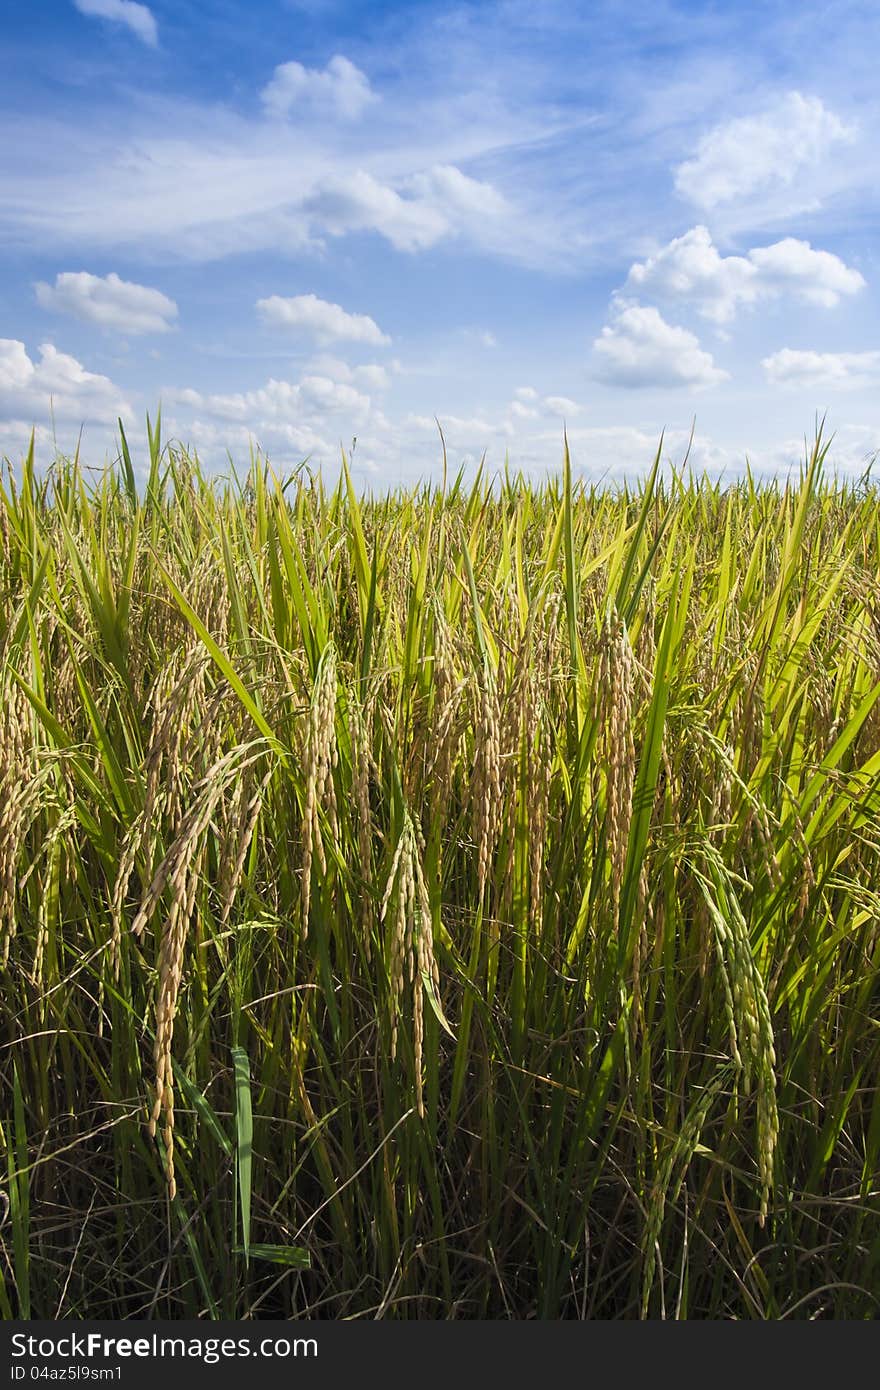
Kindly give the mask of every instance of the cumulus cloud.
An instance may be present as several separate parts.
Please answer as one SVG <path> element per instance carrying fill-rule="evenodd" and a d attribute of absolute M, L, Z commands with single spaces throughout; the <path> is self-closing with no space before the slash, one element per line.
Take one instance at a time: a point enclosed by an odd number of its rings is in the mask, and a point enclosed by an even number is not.
<path fill-rule="evenodd" d="M 323 413 L 341 412 L 351 414 L 352 418 L 363 418 L 370 409 L 371 403 L 369 395 L 360 392 L 352 386 L 334 381 L 330 378 L 317 375 L 308 375 L 303 377 L 299 385 L 299 394 L 305 408 L 309 411 Z"/>
<path fill-rule="evenodd" d="M 492 221 L 504 216 L 507 205 L 502 196 L 489 184 L 471 178 L 453 166 L 437 165 L 401 181 L 400 190 L 378 180 L 362 169 L 321 179 L 303 200 L 303 210 L 314 228 L 334 236 L 342 236 L 353 232 L 374 231 L 385 237 L 397 250 L 413 252 L 430 248 L 443 238 L 463 232 L 478 234 Z"/>
<path fill-rule="evenodd" d="M 350 381 L 341 380 L 313 370 L 295 382 L 272 377 L 249 391 L 211 393 L 174 388 L 163 391 L 163 399 L 177 414 L 186 437 L 222 443 L 222 431 L 229 431 L 228 446 L 249 436 L 266 448 L 280 448 L 286 457 L 294 449 L 329 464 L 338 457 L 339 442 L 369 425 L 374 433 L 385 427 L 381 411 L 375 410 L 369 396 Z"/>
<path fill-rule="evenodd" d="M 825 387 L 852 389 L 877 385 L 880 381 L 880 351 L 830 353 L 796 350 L 785 348 L 763 359 L 761 364 L 770 384 L 804 388 Z"/>
<path fill-rule="evenodd" d="M 64 272 L 57 275 L 54 285 L 39 281 L 35 287 L 37 300 L 42 307 L 132 335 L 164 332 L 171 328 L 178 312 L 176 303 L 159 291 L 133 282 L 124 281 L 113 272 L 102 278 L 85 272 Z"/>
<path fill-rule="evenodd" d="M 261 317 L 266 324 L 277 327 L 297 329 L 309 334 L 322 344 L 343 340 L 386 346 L 391 340 L 368 315 L 349 313 L 337 304 L 322 300 L 312 293 L 286 298 L 276 295 L 258 300 L 256 306 Z"/>
<path fill-rule="evenodd" d="M 228 454 L 248 456 L 251 446 L 256 444 L 275 465 L 295 464 L 307 459 L 317 466 L 339 458 L 339 444 L 321 433 L 319 429 L 305 421 L 281 416 L 256 418 L 245 423 L 233 423 L 225 419 L 219 421 L 209 413 L 199 413 L 195 403 L 183 400 L 183 413 L 169 413 L 164 417 L 167 434 L 197 449 L 201 460 L 222 470 L 228 465 Z M 194 406 L 193 413 L 185 407 Z"/>
<path fill-rule="evenodd" d="M 349 385 L 319 375 L 310 375 L 297 382 L 272 378 L 263 386 L 246 392 L 205 394 L 189 389 L 166 391 L 163 396 L 178 405 L 183 405 L 217 420 L 241 423 L 257 431 L 268 421 L 274 423 L 285 420 L 290 422 L 305 421 L 313 425 L 317 416 L 323 418 L 335 412 L 342 412 L 356 420 L 363 419 L 370 409 L 370 398 Z"/>
<path fill-rule="evenodd" d="M 327 177 L 304 199 L 303 210 L 312 222 L 332 236 L 340 236 L 359 231 L 376 231 L 385 237 L 396 249 L 408 251 L 422 250 L 432 246 L 449 231 L 449 223 L 440 210 L 421 200 L 405 199 L 394 189 L 382 183 L 363 170 L 358 170 L 347 176 Z"/>
<path fill-rule="evenodd" d="M 353 379 L 372 390 L 385 390 L 390 384 L 390 377 L 386 368 L 379 364 L 368 363 L 359 365 L 353 369 Z"/>
<path fill-rule="evenodd" d="M 154 47 L 158 46 L 158 33 L 156 21 L 149 7 L 134 0 L 74 0 L 75 8 L 85 16 L 105 19 L 126 26 L 136 37 L 149 46 Z"/>
<path fill-rule="evenodd" d="M 378 99 L 364 73 L 343 55 L 335 55 L 323 70 L 308 68 L 296 61 L 287 62 L 276 67 L 271 79 L 261 93 L 264 108 L 270 117 L 284 119 L 293 111 L 305 108 L 349 120 L 355 120 L 363 114 L 364 110 Z"/>
<path fill-rule="evenodd" d="M 543 404 L 546 411 L 561 418 L 572 418 L 581 413 L 581 405 L 566 396 L 555 396 L 544 397 Z"/>
<path fill-rule="evenodd" d="M 35 449 L 40 457 L 52 457 L 55 446 L 52 430 L 47 425 L 34 425 L 33 421 L 19 418 L 0 419 L 0 452 L 3 458 L 23 458 L 28 451 L 31 433 L 33 430 Z"/>
<path fill-rule="evenodd" d="M 383 365 L 375 363 L 366 363 L 353 366 L 341 359 L 327 354 L 319 354 L 311 360 L 309 365 L 312 372 L 329 377 L 336 381 L 346 383 L 356 383 L 370 390 L 386 390 L 391 384 L 390 370 Z M 399 371 L 399 364 L 395 360 L 391 365 L 391 371 Z"/>
<path fill-rule="evenodd" d="M 346 175 L 332 176 L 320 180 L 303 201 L 303 210 L 311 222 L 319 229 L 337 237 L 359 231 L 377 231 L 398 250 L 417 251 L 431 247 L 444 237 L 461 232 L 479 233 L 487 224 L 504 216 L 507 205 L 502 196 L 489 184 L 471 178 L 453 166 L 438 165 L 404 180 L 399 191 L 360 169 Z"/>
<path fill-rule="evenodd" d="M 769 292 L 790 290 L 808 302 L 824 307 L 835 307 L 843 296 L 851 295 L 864 288 L 866 282 L 860 272 L 848 266 L 837 256 L 826 251 L 814 250 L 807 242 L 788 237 L 767 247 L 753 249 L 748 254 Z"/>
<path fill-rule="evenodd" d="M 740 256 L 720 257 L 706 226 L 697 226 L 682 236 L 673 240 L 646 261 L 632 265 L 626 282 L 627 288 L 666 298 L 679 297 L 692 300 L 703 315 L 721 324 L 733 318 L 739 304 L 755 302 L 759 294 L 757 269 L 748 258 Z"/>
<path fill-rule="evenodd" d="M 733 320 L 739 307 L 788 293 L 810 303 L 826 307 L 835 307 L 843 296 L 853 295 L 866 285 L 863 276 L 830 252 L 814 250 L 808 242 L 789 237 L 768 246 L 749 250 L 745 256 L 733 255 L 725 257 L 719 253 L 706 226 L 698 225 L 644 261 L 632 265 L 626 284 L 627 288 L 661 297 L 688 299 L 702 316 L 722 325 Z"/>
<path fill-rule="evenodd" d="M 437 164 L 426 170 L 417 173 L 407 181 L 407 189 L 426 204 L 443 208 L 449 213 L 467 217 L 493 218 L 503 215 L 507 210 L 506 199 L 491 185 L 465 175 L 456 166 Z"/>
<path fill-rule="evenodd" d="M 406 423 L 422 433 L 427 433 L 437 437 L 437 422 L 438 418 L 448 445 L 451 439 L 456 445 L 460 442 L 470 446 L 477 440 L 482 444 L 494 436 L 513 434 L 511 426 L 492 422 L 483 416 L 471 416 L 465 417 L 444 413 L 440 414 L 436 417 L 411 413 L 406 418 Z"/>
<path fill-rule="evenodd" d="M 612 305 L 612 319 L 594 342 L 598 379 L 611 385 L 632 388 L 663 387 L 709 387 L 726 379 L 728 374 L 715 366 L 712 356 L 701 348 L 695 335 L 686 329 L 667 323 L 656 308 L 617 298 Z"/>
<path fill-rule="evenodd" d="M 148 243 L 153 254 L 160 245 L 179 255 L 205 259 L 241 251 L 323 249 L 325 238 L 374 231 L 397 249 L 415 253 L 453 236 L 464 236 L 479 244 L 501 233 L 509 224 L 504 201 L 491 185 L 466 176 L 452 166 L 432 166 L 422 174 L 379 179 L 359 166 L 350 169 L 351 152 L 335 155 L 317 139 L 306 149 L 285 130 L 264 150 L 264 132 L 241 146 L 216 138 L 211 146 L 180 138 L 149 139 L 119 151 L 117 157 L 82 171 L 75 182 L 64 175 L 16 176 L 15 220 L 21 216 L 30 236 L 45 234 L 50 242 L 85 243 L 91 248 Z M 0 181 L 0 219 L 8 206 L 13 189 Z M 239 195 L 230 201 L 229 186 L 235 186 Z M 150 205 L 151 213 L 145 224 L 143 205 Z M 138 185 L 138 199 L 131 198 L 132 185 Z"/>
<path fill-rule="evenodd" d="M 371 396 L 370 387 L 388 384 L 386 370 L 373 362 L 353 367 L 340 358 L 328 355 L 314 358 L 302 376 L 292 380 L 273 377 L 252 389 L 235 392 L 214 392 L 168 386 L 161 392 L 167 429 L 179 439 L 192 443 L 209 463 L 223 469 L 227 450 L 246 452 L 253 442 L 280 466 L 309 458 L 312 465 L 334 470 L 339 467 L 341 444 L 348 450 L 353 435 L 358 439 L 353 471 L 363 474 L 372 472 L 374 459 L 381 462 L 386 478 L 395 465 L 401 424 L 390 422 Z"/>
<path fill-rule="evenodd" d="M 606 482 L 643 478 L 653 462 L 661 435 L 660 426 L 654 431 L 621 425 L 609 426 L 575 427 L 567 431 L 573 472 L 588 479 Z M 673 427 L 662 430 L 663 446 L 662 462 L 664 466 L 678 467 L 687 454 L 694 469 L 718 476 L 729 471 L 740 472 L 746 460 L 707 435 L 697 432 L 693 435 L 690 427 Z"/>
<path fill-rule="evenodd" d="M 492 135 L 469 118 L 463 129 L 460 113 L 447 118 L 448 96 L 413 96 L 401 74 L 381 102 L 381 127 L 352 119 L 374 96 L 363 74 L 339 54 L 323 69 L 309 69 L 298 63 L 281 65 L 264 91 L 265 103 L 256 113 L 242 114 L 235 102 L 209 103 L 188 97 L 143 98 L 113 111 L 101 109 L 93 121 L 65 120 L 61 109 L 24 113 L 0 152 L 0 236 L 9 233 L 37 247 L 117 255 L 120 248 L 200 261 L 234 254 L 324 252 L 329 238 L 374 232 L 399 250 L 417 252 L 454 237 L 514 259 L 539 255 L 533 218 L 517 203 L 516 214 L 493 181 L 469 176 L 462 161 L 479 159 L 496 148 Z"/>
<path fill-rule="evenodd" d="M 675 188 L 685 198 L 707 209 L 781 185 L 790 185 L 810 167 L 819 163 L 837 145 L 852 138 L 854 132 L 816 97 L 806 97 L 795 90 L 779 97 L 758 114 L 736 118 L 718 125 L 701 138 L 693 156 L 675 168 Z"/>
<path fill-rule="evenodd" d="M 869 426 L 843 424 L 834 429 L 825 468 L 826 474 L 842 475 L 862 475 L 869 464 L 876 463 L 880 450 L 880 425 Z M 771 441 L 762 448 L 749 450 L 749 465 L 754 476 L 769 479 L 783 477 L 800 470 L 811 450 L 803 433 L 785 438 Z"/>
<path fill-rule="evenodd" d="M 222 467 L 226 450 L 247 449 L 253 441 L 279 464 L 309 458 L 313 464 L 331 468 L 339 464 L 341 443 L 367 431 L 379 449 L 389 427 L 381 411 L 376 409 L 369 394 L 360 389 L 356 371 L 337 359 L 327 358 L 325 371 L 310 370 L 297 380 L 272 378 L 251 390 L 227 393 L 200 392 L 191 388 L 166 388 L 161 395 L 167 410 L 168 428 L 178 437 L 194 444 L 204 456 Z M 361 448 L 357 467 L 364 468 Z"/>
<path fill-rule="evenodd" d="M 39 347 L 39 360 L 31 359 L 22 340 L 0 339 L 0 411 L 22 419 L 45 420 L 51 410 L 56 417 L 66 420 L 112 422 L 120 415 L 130 416 L 130 408 L 122 393 L 108 377 L 90 372 L 74 357 L 57 351 L 53 345 L 46 343 Z"/>

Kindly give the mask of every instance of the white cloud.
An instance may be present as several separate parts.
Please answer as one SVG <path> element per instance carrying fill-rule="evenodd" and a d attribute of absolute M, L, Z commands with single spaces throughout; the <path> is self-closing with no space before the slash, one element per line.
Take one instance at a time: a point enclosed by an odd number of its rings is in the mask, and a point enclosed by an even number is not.
<path fill-rule="evenodd" d="M 355 380 L 372 390 L 385 390 L 390 384 L 390 377 L 386 368 L 379 364 L 362 364 L 353 369 L 353 375 Z"/>
<path fill-rule="evenodd" d="M 332 236 L 344 236 L 352 232 L 377 232 L 403 253 L 426 250 L 447 236 L 465 234 L 480 238 L 491 224 L 507 213 L 506 201 L 491 184 L 472 179 L 450 164 L 438 164 L 399 182 L 399 190 L 362 170 L 320 179 L 303 200 L 303 210 L 313 227 Z"/>
<path fill-rule="evenodd" d="M 177 415 L 167 413 L 163 418 L 166 434 L 197 450 L 202 461 L 222 470 L 228 466 L 228 451 L 247 459 L 251 445 L 255 444 L 277 465 L 292 464 L 308 459 L 315 465 L 339 459 L 339 445 L 302 420 L 274 417 L 254 418 L 246 423 L 231 423 L 225 419 L 218 422 L 210 413 L 211 398 L 207 398 L 209 413 Z M 184 406 L 194 404 L 183 400 Z"/>
<path fill-rule="evenodd" d="M 123 280 L 113 272 L 103 278 L 84 272 L 64 272 L 57 275 L 53 286 L 39 281 L 35 287 L 37 300 L 42 307 L 132 335 L 163 332 L 170 328 L 178 312 L 175 302 L 157 290 Z"/>
<path fill-rule="evenodd" d="M 781 185 L 790 185 L 810 167 L 817 164 L 837 145 L 852 138 L 853 132 L 816 97 L 806 97 L 795 90 L 779 97 L 759 114 L 736 118 L 718 125 L 700 139 L 694 156 L 680 164 L 675 171 L 675 187 L 680 194 L 701 207 L 710 208 Z"/>
<path fill-rule="evenodd" d="M 804 388 L 829 387 L 851 389 L 880 385 L 880 351 L 835 353 L 795 350 L 785 348 L 763 359 L 761 364 L 770 384 Z"/>
<path fill-rule="evenodd" d="M 326 353 L 320 353 L 309 360 L 309 367 L 313 372 L 328 376 L 337 381 L 348 383 L 353 379 L 353 371 L 347 362 L 342 359 Z"/>
<path fill-rule="evenodd" d="M 359 439 L 354 472 L 371 472 L 372 458 L 387 461 L 398 426 L 392 424 L 362 387 L 379 379 L 374 373 L 385 370 L 374 364 L 352 367 L 341 359 L 329 356 L 313 359 L 309 370 L 297 380 L 272 378 L 257 387 L 239 392 L 203 392 L 189 388 L 165 388 L 162 393 L 168 432 L 195 446 L 210 465 L 224 468 L 227 450 L 247 452 L 253 441 L 279 465 L 295 462 L 308 456 L 312 464 L 332 470 L 339 466 L 341 443 L 348 450 L 353 435 Z"/>
<path fill-rule="evenodd" d="M 427 170 L 417 173 L 408 180 L 407 188 L 428 205 L 434 205 L 454 214 L 459 214 L 465 217 L 494 218 L 503 215 L 507 210 L 506 200 L 491 185 L 467 176 L 454 166 L 437 164 Z"/>
<path fill-rule="evenodd" d="M 706 226 L 697 226 L 682 236 L 673 240 L 644 262 L 632 264 L 626 287 L 666 298 L 679 297 L 691 299 L 703 315 L 719 323 L 727 322 L 733 317 L 739 303 L 753 303 L 759 295 L 758 270 L 750 260 L 740 256 L 720 257 Z"/>
<path fill-rule="evenodd" d="M 353 367 L 343 360 L 328 354 L 319 354 L 310 360 L 309 366 L 312 373 L 329 377 L 335 381 L 348 384 L 357 383 L 370 390 L 385 390 L 391 385 L 391 372 L 400 371 L 400 364 L 395 359 L 390 365 L 390 369 L 377 363 L 364 363 Z"/>
<path fill-rule="evenodd" d="M 880 451 L 880 423 L 873 426 L 845 424 L 828 430 L 830 446 L 825 469 L 827 475 L 850 476 L 862 474 L 870 462 L 876 462 Z M 796 473 L 802 466 L 810 448 L 809 437 L 802 434 L 774 441 L 761 448 L 749 450 L 749 461 L 753 474 L 760 478 L 777 478 Z"/>
<path fill-rule="evenodd" d="M 854 294 L 866 285 L 862 275 L 830 252 L 814 250 L 809 243 L 789 237 L 771 245 L 750 250 L 743 256 L 721 257 L 706 226 L 698 225 L 647 259 L 631 266 L 626 287 L 661 297 L 688 299 L 702 316 L 722 325 L 733 320 L 740 305 L 749 305 L 788 292 L 805 301 L 825 307 L 836 307 L 842 296 Z"/>
<path fill-rule="evenodd" d="M 643 478 L 650 467 L 656 454 L 661 432 L 621 425 L 609 426 L 575 427 L 567 430 L 573 472 L 589 480 L 605 483 Z M 716 476 L 731 471 L 740 472 L 745 460 L 699 431 L 691 439 L 691 428 L 673 427 L 663 430 L 663 465 L 679 466 L 687 453 L 696 472 L 704 471 Z M 555 434 L 548 442 L 558 447 Z"/>
<path fill-rule="evenodd" d="M 612 322 L 604 327 L 593 345 L 598 362 L 597 377 L 608 384 L 632 388 L 655 387 L 682 387 L 701 388 L 714 385 L 726 379 L 728 374 L 715 366 L 711 355 L 702 349 L 696 336 L 687 330 L 667 323 L 655 307 L 619 299 L 612 303 Z"/>
<path fill-rule="evenodd" d="M 303 377 L 299 385 L 300 398 L 307 410 L 323 414 L 335 412 L 351 413 L 353 418 L 363 418 L 370 409 L 371 401 L 369 396 L 360 392 L 352 386 L 334 381 L 330 378 L 316 375 L 308 375 Z"/>
<path fill-rule="evenodd" d="M 533 407 L 525 404 L 520 400 L 514 400 L 510 406 L 510 413 L 518 419 L 522 420 L 535 419 L 539 418 L 539 411 Z"/>
<path fill-rule="evenodd" d="M 26 352 L 25 344 L 19 340 L 0 339 L 0 391 L 25 391 L 34 378 L 36 368 Z"/>
<path fill-rule="evenodd" d="M 191 388 L 164 390 L 161 397 L 168 408 L 168 429 L 178 437 L 192 443 L 222 467 L 226 448 L 246 450 L 252 440 L 280 462 L 308 456 L 315 462 L 330 467 L 339 462 L 339 444 L 368 427 L 372 436 L 380 438 L 388 426 L 380 411 L 374 408 L 370 397 L 348 381 L 341 381 L 325 373 L 311 372 L 296 381 L 271 378 L 259 387 L 237 393 L 203 393 Z"/>
<path fill-rule="evenodd" d="M 362 419 L 370 407 L 370 398 L 346 384 L 334 381 L 330 377 L 306 376 L 299 383 L 271 378 L 264 386 L 246 392 L 203 394 L 189 388 L 163 392 L 163 398 L 200 412 L 220 421 L 239 422 L 257 433 L 266 422 L 288 421 L 292 423 L 304 419 L 312 425 L 318 416 L 323 420 L 328 414 L 338 411 L 351 414 L 352 418 Z"/>
<path fill-rule="evenodd" d="M 88 372 L 75 357 L 58 352 L 52 344 L 41 344 L 38 361 L 30 359 L 23 341 L 0 338 L 0 411 L 18 418 L 25 416 L 43 422 L 50 413 L 63 420 L 114 422 L 117 416 L 130 417 L 130 408 L 122 393 L 108 377 Z"/>
<path fill-rule="evenodd" d="M 449 232 L 449 223 L 441 211 L 422 200 L 404 199 L 393 189 L 362 170 L 358 170 L 347 176 L 332 176 L 325 179 L 304 199 L 303 208 L 308 218 L 323 230 L 336 237 L 359 231 L 376 231 L 387 238 L 396 249 L 407 251 L 421 250 L 433 245 Z"/>
<path fill-rule="evenodd" d="M 58 105 L 16 116 L 0 147 L 0 232 L 63 255 L 114 255 L 142 247 L 149 261 L 170 256 L 202 261 L 231 254 L 325 252 L 327 239 L 374 232 L 397 249 L 416 253 L 453 236 L 510 259 L 547 259 L 542 234 L 536 237 L 535 213 L 508 203 L 494 177 L 504 173 L 501 152 L 525 126 L 505 118 L 483 124 L 463 114 L 445 87 L 441 94 L 418 91 L 414 78 L 402 72 L 389 79 L 387 94 L 377 103 L 375 120 L 345 121 L 337 117 L 358 107 L 356 69 L 341 59 L 320 72 L 295 65 L 293 87 L 304 91 L 288 122 L 269 117 L 267 106 L 243 115 L 233 94 L 223 103 L 141 93 L 117 109 L 101 101 L 88 119 L 65 119 Z M 493 176 L 471 177 L 468 162 L 483 159 Z M 274 78 L 266 102 L 284 105 L 285 97 Z"/>
<path fill-rule="evenodd" d="M 32 429 L 34 435 L 35 449 L 42 456 L 47 455 L 51 457 L 54 451 L 54 443 L 51 429 L 44 425 L 35 425 L 30 421 L 23 419 L 10 418 L 0 420 L 0 443 L 3 458 L 24 457 L 28 450 Z"/>
<path fill-rule="evenodd" d="M 529 403 L 536 401 L 539 395 L 536 389 L 530 386 L 525 386 L 516 389 L 515 396 L 518 400 Z"/>
<path fill-rule="evenodd" d="M 155 19 L 151 11 L 147 6 L 132 0 L 74 0 L 75 8 L 85 16 L 105 19 L 126 26 L 143 42 L 149 46 L 154 47 L 158 45 L 158 32 Z"/>
<path fill-rule="evenodd" d="M 808 302 L 824 307 L 836 307 L 842 296 L 851 295 L 864 288 L 866 282 L 861 274 L 832 253 L 815 250 L 807 242 L 788 237 L 772 245 L 751 250 L 748 254 L 769 290 L 790 290 Z"/>
<path fill-rule="evenodd" d="M 437 417 L 415 414 L 408 415 L 405 422 L 421 432 L 432 434 L 437 438 L 437 423 L 438 419 L 448 446 L 450 442 L 457 447 L 461 444 L 469 445 L 476 441 L 484 443 L 494 436 L 513 434 L 510 425 L 499 425 L 481 416 L 463 417 L 446 413 L 438 413 Z"/>
<path fill-rule="evenodd" d="M 564 396 L 549 396 L 544 398 L 543 405 L 547 412 L 565 419 L 572 418 L 581 413 L 581 406 L 576 402 Z"/>
<path fill-rule="evenodd" d="M 343 340 L 386 346 L 391 340 L 368 315 L 349 313 L 337 304 L 322 300 L 313 294 L 285 298 L 277 295 L 258 300 L 256 307 L 264 322 L 275 327 L 299 329 L 310 334 L 323 344 Z"/>
<path fill-rule="evenodd" d="M 416 251 L 431 247 L 444 237 L 464 232 L 477 237 L 485 233 L 487 225 L 505 217 L 507 203 L 491 185 L 468 177 L 455 167 L 438 165 L 401 181 L 401 192 L 361 169 L 321 179 L 303 200 L 303 212 L 317 228 L 334 236 L 363 231 L 375 231 L 384 236 L 397 250 Z"/>
<path fill-rule="evenodd" d="M 321 113 L 335 115 L 347 120 L 356 120 L 366 108 L 378 99 L 365 74 L 343 55 L 335 55 L 324 70 L 311 69 L 294 60 L 275 67 L 273 77 L 260 94 L 264 107 L 270 117 L 282 119 L 287 117 L 293 109 L 301 110 L 304 106 Z"/>

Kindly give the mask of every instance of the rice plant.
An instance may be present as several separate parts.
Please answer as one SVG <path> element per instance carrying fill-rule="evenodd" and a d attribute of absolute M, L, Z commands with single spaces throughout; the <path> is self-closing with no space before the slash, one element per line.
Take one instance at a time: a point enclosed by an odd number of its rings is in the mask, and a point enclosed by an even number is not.
<path fill-rule="evenodd" d="M 344 459 L 335 484 L 303 467 L 282 478 L 258 455 L 243 480 L 208 475 L 191 452 L 162 444 L 157 421 L 139 479 L 122 430 L 118 463 L 94 475 L 76 457 L 39 472 L 33 453 L 0 475 L 0 929 L 3 1192 L 0 1310 L 5 1317 L 736 1318 L 876 1317 L 880 1306 L 880 494 L 872 483 L 834 481 L 820 434 L 797 480 L 716 482 L 655 464 L 638 487 L 601 488 L 573 478 L 566 450 L 559 478 L 539 485 L 511 472 L 359 497 Z"/>

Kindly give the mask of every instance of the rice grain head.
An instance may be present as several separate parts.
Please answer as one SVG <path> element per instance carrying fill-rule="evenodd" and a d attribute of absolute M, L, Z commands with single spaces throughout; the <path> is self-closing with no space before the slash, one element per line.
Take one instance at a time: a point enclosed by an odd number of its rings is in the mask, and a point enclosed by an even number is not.
<path fill-rule="evenodd" d="M 483 901 L 492 859 L 499 837 L 502 820 L 502 775 L 500 717 L 497 677 L 487 659 L 482 664 L 481 679 L 475 677 L 477 712 L 474 729 L 475 751 L 472 784 L 472 813 L 474 842 L 477 846 L 478 871 L 477 878 L 478 900 Z"/>
<path fill-rule="evenodd" d="M 337 662 L 335 646 L 329 642 L 320 658 L 309 709 L 305 757 L 306 800 L 302 831 L 303 849 L 301 899 L 303 940 L 308 936 L 313 858 L 317 858 L 321 873 L 326 874 L 327 866 L 319 813 L 325 812 L 333 842 L 338 845 L 339 831 L 334 776 L 338 758 L 335 724 L 337 689 Z"/>
<path fill-rule="evenodd" d="M 635 752 L 632 728 L 635 682 L 635 663 L 625 625 L 611 605 L 607 614 L 600 645 L 599 678 L 600 715 L 603 727 L 607 782 L 606 832 L 610 870 L 610 891 L 611 917 L 616 928 L 619 924 L 620 894 L 624 877 L 632 811 L 632 797 L 635 775 Z"/>
<path fill-rule="evenodd" d="M 397 1055 L 399 1023 L 407 993 L 411 995 L 415 1092 L 418 1115 L 424 1118 L 423 1076 L 424 990 L 431 989 L 439 1001 L 439 971 L 434 951 L 432 920 L 429 895 L 422 867 L 420 836 L 407 809 L 391 865 L 380 909 L 380 921 L 384 923 L 390 905 L 395 907 L 390 938 L 391 1050 L 392 1061 Z"/>

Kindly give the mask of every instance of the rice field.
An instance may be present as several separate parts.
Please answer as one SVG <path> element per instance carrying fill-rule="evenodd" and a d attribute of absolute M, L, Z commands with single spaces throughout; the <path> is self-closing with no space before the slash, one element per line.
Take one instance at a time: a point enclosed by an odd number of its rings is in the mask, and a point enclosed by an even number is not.
<path fill-rule="evenodd" d="M 875 483 L 835 481 L 821 435 L 792 482 L 722 484 L 654 464 L 638 487 L 596 487 L 574 478 L 565 453 L 557 480 L 538 484 L 509 472 L 361 497 L 345 464 L 332 484 L 303 467 L 282 479 L 257 455 L 243 479 L 210 477 L 184 448 L 163 445 L 157 421 L 141 477 L 122 434 L 117 464 L 91 472 L 79 458 L 5 466 L 0 484 L 0 1188 L 0 1313 L 7 1318 L 876 1318 L 880 1307 L 880 496 Z"/>

